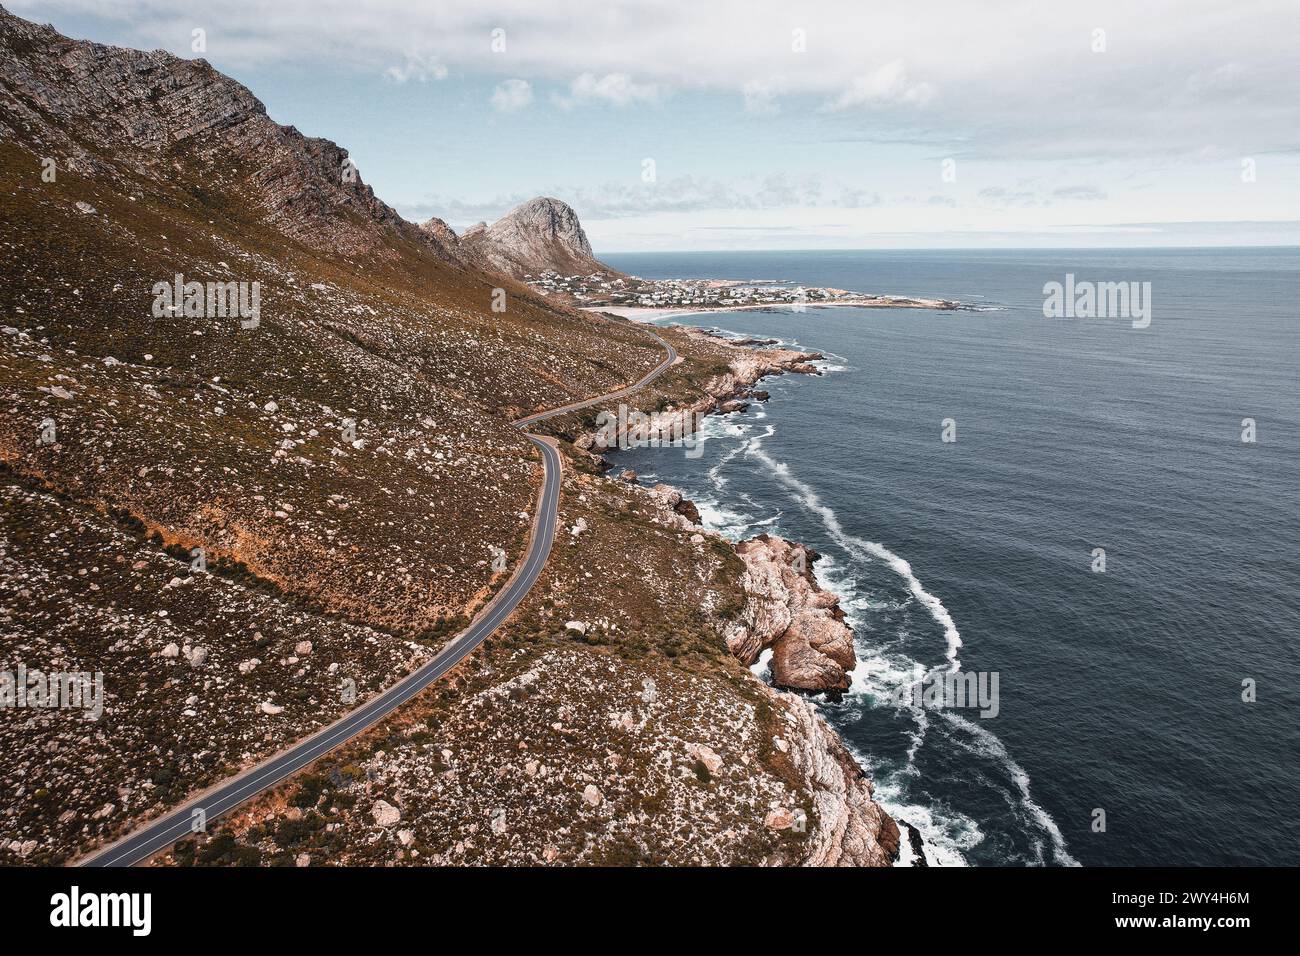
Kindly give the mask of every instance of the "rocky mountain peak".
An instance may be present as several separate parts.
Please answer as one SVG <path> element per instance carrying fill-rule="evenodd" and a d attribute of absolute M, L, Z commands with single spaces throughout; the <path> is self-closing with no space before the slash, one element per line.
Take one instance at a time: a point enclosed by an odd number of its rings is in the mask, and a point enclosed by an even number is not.
<path fill-rule="evenodd" d="M 558 252 L 572 256 L 593 258 L 592 248 L 573 208 L 562 201 L 551 197 L 537 197 L 515 207 L 487 230 L 494 241 L 508 245 L 522 252 L 530 248 L 543 253 Z"/>
<path fill-rule="evenodd" d="M 574 209 L 566 203 L 553 197 L 537 197 L 518 205 L 490 226 L 477 225 L 467 230 L 461 240 L 466 253 L 481 266 L 519 278 L 552 270 L 563 274 L 618 273 L 595 258 L 590 243 Z"/>

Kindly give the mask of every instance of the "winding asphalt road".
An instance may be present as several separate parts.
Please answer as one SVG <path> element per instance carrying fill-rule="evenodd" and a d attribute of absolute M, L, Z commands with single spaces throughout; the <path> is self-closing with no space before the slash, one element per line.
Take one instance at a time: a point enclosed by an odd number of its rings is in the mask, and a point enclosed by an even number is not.
<path fill-rule="evenodd" d="M 558 514 L 562 465 L 554 439 L 528 434 L 543 456 L 544 476 L 527 553 L 503 589 L 475 617 L 469 625 L 431 659 L 391 687 L 328 726 L 275 755 L 191 798 L 178 808 L 145 825 L 81 861 L 81 865 L 101 867 L 129 866 L 144 862 L 191 832 L 201 812 L 205 825 L 279 782 L 366 730 L 448 672 L 501 625 L 528 593 L 543 569 L 552 546 Z M 520 429 L 543 420 L 629 395 L 660 377 L 678 359 L 676 350 L 655 333 L 649 332 L 668 352 L 664 361 L 634 385 L 606 394 L 525 417 L 513 423 Z"/>

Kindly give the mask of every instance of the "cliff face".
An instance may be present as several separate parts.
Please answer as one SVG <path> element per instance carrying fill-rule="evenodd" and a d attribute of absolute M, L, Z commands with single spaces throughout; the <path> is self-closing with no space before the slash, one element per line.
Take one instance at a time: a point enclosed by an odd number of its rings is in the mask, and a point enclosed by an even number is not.
<path fill-rule="evenodd" d="M 480 224 L 466 231 L 459 241 L 461 254 L 480 267 L 519 279 L 552 271 L 567 275 L 587 275 L 596 272 L 612 275 L 619 274 L 595 259 L 591 246 L 574 210 L 561 200 L 547 197 L 537 197 L 514 208 L 491 226 Z M 436 220 L 431 220 L 421 228 L 429 229 Z"/>
<path fill-rule="evenodd" d="M 809 830 L 807 853 L 802 863 L 807 866 L 889 866 L 898 857 L 900 834 L 897 824 L 874 800 L 872 784 L 835 732 L 808 701 L 772 690 L 772 695 L 780 698 L 789 726 L 788 735 L 774 739 L 777 750 L 786 747 L 794 766 L 805 782 L 812 797 L 817 825 Z"/>
<path fill-rule="evenodd" d="M 263 211 L 265 220 L 290 238 L 332 248 L 343 255 L 386 254 L 385 245 L 398 238 L 424 244 L 446 261 L 455 257 L 439 238 L 420 231 L 379 199 L 348 160 L 348 151 L 328 140 L 306 137 L 294 127 L 277 124 L 267 115 L 264 105 L 245 87 L 201 59 L 185 60 L 161 51 L 145 52 L 64 38 L 50 27 L 23 21 L 0 8 L 0 132 L 40 154 L 60 158 L 60 165 L 102 175 L 127 170 L 159 182 L 171 180 L 182 165 L 197 167 L 213 195 L 234 187 Z"/>

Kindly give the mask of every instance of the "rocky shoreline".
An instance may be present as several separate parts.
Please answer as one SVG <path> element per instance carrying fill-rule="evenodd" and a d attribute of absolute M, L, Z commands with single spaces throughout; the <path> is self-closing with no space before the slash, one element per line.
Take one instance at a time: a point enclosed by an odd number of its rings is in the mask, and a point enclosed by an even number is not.
<path fill-rule="evenodd" d="M 762 686 L 790 720 L 791 734 L 775 740 L 777 748 L 788 755 L 816 795 L 818 822 L 805 863 L 809 865 L 889 865 L 899 857 L 900 828 L 874 800 L 871 782 L 833 729 L 802 694 L 847 691 L 856 661 L 853 636 L 837 595 L 819 586 L 813 571 L 819 553 L 805 545 L 765 533 L 736 544 L 702 526 L 697 507 L 677 489 L 662 483 L 640 489 L 656 507 L 656 523 L 691 532 L 693 541 L 711 540 L 729 547 L 745 566 L 739 582 L 745 598 L 740 610 L 722 625 L 721 635 L 733 657 L 751 669 L 768 650 L 773 684 Z M 789 372 L 821 374 L 813 363 L 823 357 L 818 353 L 771 348 L 764 342 L 726 344 L 735 350 L 729 369 L 708 382 L 707 396 L 682 408 L 666 410 L 653 416 L 653 434 L 680 435 L 682 426 L 698 422 L 698 415 L 742 410 L 746 398 L 767 397 L 753 388 L 765 376 Z M 797 818 L 770 814 L 766 824 L 777 829 L 798 826 Z M 593 453 L 605 450 L 592 435 L 582 435 L 576 445 Z M 718 335 L 692 328 L 687 334 L 719 340 Z M 620 477 L 636 485 L 637 475 L 625 469 Z"/>
<path fill-rule="evenodd" d="M 818 375 L 822 372 L 813 363 L 824 360 L 822 353 L 735 343 L 704 329 L 681 327 L 680 331 L 693 340 L 707 341 L 711 348 L 724 347 L 730 353 L 727 370 L 711 378 L 704 386 L 704 396 L 681 407 L 672 407 L 646 415 L 644 421 L 637 423 L 637 434 L 632 438 L 626 422 L 619 422 L 616 427 L 581 434 L 572 442 L 576 448 L 597 456 L 606 451 L 635 443 L 676 441 L 693 435 L 704 416 L 744 411 L 750 401 L 767 401 L 768 393 L 753 388 L 762 378 L 789 373 Z"/>

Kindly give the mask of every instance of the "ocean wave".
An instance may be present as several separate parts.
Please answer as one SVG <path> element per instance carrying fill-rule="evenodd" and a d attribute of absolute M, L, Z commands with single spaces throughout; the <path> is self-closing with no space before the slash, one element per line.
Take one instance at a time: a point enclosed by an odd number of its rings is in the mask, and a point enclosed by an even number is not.
<path fill-rule="evenodd" d="M 962 641 L 954 620 L 939 598 L 927 591 L 913 572 L 910 563 L 880 543 L 868 541 L 846 532 L 833 509 L 823 504 L 814 489 L 793 475 L 788 465 L 773 458 L 761 448 L 761 441 L 753 437 L 747 442 L 745 454 L 758 459 L 768 466 L 779 481 L 796 494 L 796 498 L 804 507 L 820 516 L 825 527 L 835 541 L 848 552 L 860 556 L 870 556 L 884 561 L 904 580 L 914 598 L 925 607 L 943 629 L 946 642 L 946 655 L 950 670 L 956 672 L 960 667 L 958 656 Z"/>
<path fill-rule="evenodd" d="M 709 423 L 715 419 L 711 417 L 706 419 L 701 431 L 709 428 L 713 437 L 745 437 L 753 429 L 750 424 L 717 418 L 723 424 L 713 427 Z M 723 470 L 744 448 L 743 443 L 727 451 L 708 471 L 708 476 L 715 489 L 720 492 L 728 482 L 722 475 Z M 767 426 L 769 436 L 772 431 L 772 426 Z"/>
<path fill-rule="evenodd" d="M 896 774 L 884 772 L 846 741 L 848 751 L 873 781 L 873 798 L 894 820 L 914 826 L 922 836 L 927 863 L 934 866 L 951 867 L 964 867 L 970 864 L 965 854 L 983 841 L 984 835 L 974 819 L 954 809 L 932 807 L 909 801 L 905 795 L 906 789 Z M 896 866 L 907 867 L 914 864 L 914 856 L 906 830 L 900 826 L 900 855 Z"/>
<path fill-rule="evenodd" d="M 752 522 L 752 516 L 743 512 L 720 504 L 716 499 L 706 496 L 699 496 L 694 501 L 701 518 L 701 522 L 705 527 L 718 532 L 730 539 L 740 538 Z"/>
<path fill-rule="evenodd" d="M 904 763 L 890 772 L 876 773 L 860 755 L 855 755 L 876 781 L 876 798 L 888 812 L 916 827 L 925 841 L 927 853 L 937 865 L 966 865 L 965 853 L 984 839 L 975 820 L 953 810 L 939 811 L 906 801 L 907 779 L 919 776 L 915 758 L 926 739 L 931 719 L 928 709 L 908 706 L 898 700 L 897 689 L 927 677 L 927 668 L 906 654 L 884 645 L 866 649 L 856 641 L 857 665 L 851 675 L 849 695 L 869 700 L 876 706 L 891 706 L 909 711 L 913 721 Z M 947 667 L 959 670 L 958 650 L 963 646 L 954 621 L 940 600 L 922 587 L 907 561 L 883 546 L 845 532 L 834 510 L 821 501 L 815 490 L 794 475 L 789 468 L 762 449 L 760 437 L 752 437 L 744 444 L 745 454 L 764 463 L 805 509 L 819 516 L 834 541 L 850 556 L 880 558 L 906 581 L 909 592 L 945 630 Z M 1076 865 L 1054 820 L 1031 796 L 1029 776 L 991 731 L 948 710 L 936 710 L 955 743 L 1000 767 L 1013 783 L 1025 823 L 1048 838 L 1055 864 Z M 828 555 L 815 572 L 826 587 L 839 595 L 849 624 L 859 629 L 866 621 L 865 612 L 882 606 L 861 593 L 847 566 L 840 566 Z M 1030 837 L 1039 863 L 1043 863 L 1042 841 Z M 897 611 L 898 603 L 883 605 Z M 906 635 L 894 635 L 900 642 Z"/>
<path fill-rule="evenodd" d="M 1078 862 L 1069 854 L 1063 835 L 1049 813 L 1032 799 L 1030 792 L 1030 778 L 1020 765 L 1011 757 L 1000 739 L 977 722 L 969 720 L 947 709 L 935 711 L 944 719 L 967 735 L 969 742 L 963 743 L 954 733 L 954 740 L 976 754 L 1001 764 L 1010 776 L 1017 789 L 1020 805 L 1027 816 L 1050 840 L 1055 863 L 1068 866 L 1079 866 Z M 1045 862 L 1041 856 L 1041 843 L 1038 843 L 1039 863 Z"/>

